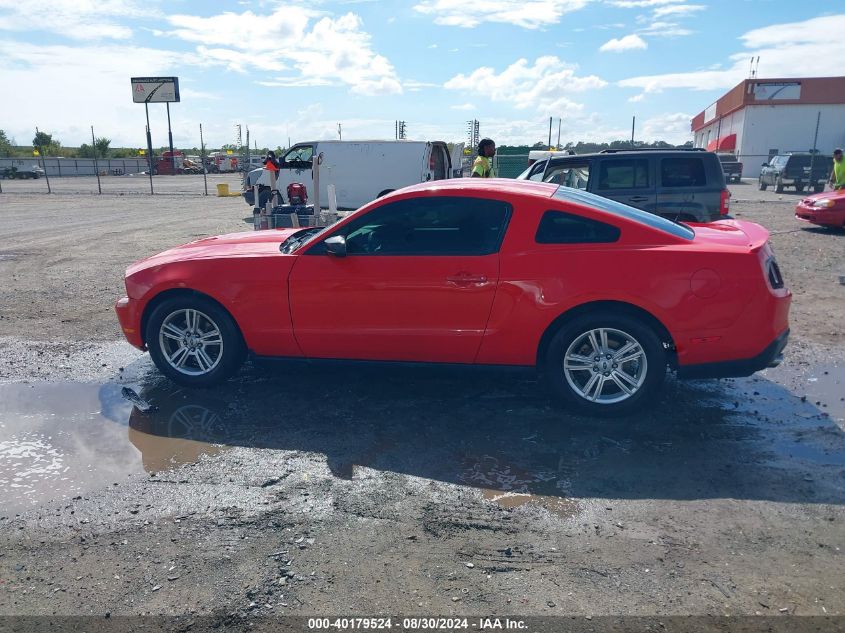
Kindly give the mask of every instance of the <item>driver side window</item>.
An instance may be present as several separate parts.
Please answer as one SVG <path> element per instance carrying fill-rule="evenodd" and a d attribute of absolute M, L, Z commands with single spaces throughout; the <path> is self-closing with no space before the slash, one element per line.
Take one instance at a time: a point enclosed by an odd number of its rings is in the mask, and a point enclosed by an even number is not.
<path fill-rule="evenodd" d="M 284 164 L 294 167 L 304 167 L 311 168 L 314 148 L 309 145 L 307 146 L 296 146 L 289 150 L 283 157 Z"/>
<path fill-rule="evenodd" d="M 456 256 L 486 255 L 498 252 L 511 212 L 511 205 L 502 201 L 461 197 L 433 197 L 398 201 L 384 205 L 347 225 L 333 235 L 345 236 L 348 255 L 378 255 L 401 256 L 413 255 Z"/>

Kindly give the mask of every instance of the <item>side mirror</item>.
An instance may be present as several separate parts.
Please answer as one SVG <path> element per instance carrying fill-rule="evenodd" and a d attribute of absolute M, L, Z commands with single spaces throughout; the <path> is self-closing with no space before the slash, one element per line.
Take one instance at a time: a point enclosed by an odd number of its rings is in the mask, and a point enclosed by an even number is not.
<path fill-rule="evenodd" d="M 336 257 L 345 257 L 347 254 L 347 249 L 345 237 L 337 235 L 327 238 L 324 242 L 327 254 Z"/>

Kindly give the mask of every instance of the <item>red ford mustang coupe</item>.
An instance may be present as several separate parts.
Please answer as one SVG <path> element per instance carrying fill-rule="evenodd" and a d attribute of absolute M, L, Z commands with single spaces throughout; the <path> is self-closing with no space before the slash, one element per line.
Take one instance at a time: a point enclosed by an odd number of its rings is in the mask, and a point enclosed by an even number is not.
<path fill-rule="evenodd" d="M 812 195 L 802 200 L 796 207 L 796 218 L 813 224 L 833 228 L 845 228 L 845 190 L 838 190 Z"/>
<path fill-rule="evenodd" d="M 126 271 L 126 295 L 115 306 L 124 333 L 132 345 L 148 350 L 160 371 L 179 385 L 212 385 L 232 376 L 249 352 L 255 356 L 536 367 L 546 375 L 553 391 L 577 410 L 598 415 L 629 412 L 656 395 L 669 366 L 683 378 L 743 376 L 778 363 L 787 340 L 790 299 L 763 228 L 750 222 L 727 220 L 704 225 L 680 224 L 616 202 L 557 185 L 526 181 L 468 179 L 415 185 L 382 197 L 330 227 L 238 233 L 198 240 L 137 262 Z"/>

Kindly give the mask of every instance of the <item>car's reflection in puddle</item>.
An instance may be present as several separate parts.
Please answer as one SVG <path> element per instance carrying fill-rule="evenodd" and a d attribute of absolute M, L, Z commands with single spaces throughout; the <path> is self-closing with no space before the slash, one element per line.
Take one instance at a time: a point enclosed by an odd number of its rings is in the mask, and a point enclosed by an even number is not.
<path fill-rule="evenodd" d="M 842 503 L 845 436 L 841 430 L 843 367 L 833 366 L 805 373 L 784 373 L 776 383 L 764 375 L 735 381 L 679 383 L 671 380 L 662 403 L 640 415 L 608 421 L 571 416 L 550 402 L 537 382 L 520 376 L 388 369 L 299 368 L 294 372 L 251 367 L 241 378 L 213 390 L 184 390 L 152 374 L 130 392 L 124 386 L 47 383 L 0 385 L 0 501 L 9 514 L 50 499 L 63 499 L 114 483 L 132 472 L 161 472 L 234 446 L 320 453 L 335 476 L 352 480 L 361 466 L 478 488 L 486 499 L 510 508 L 534 502 L 563 517 L 578 512 L 578 499 L 595 497 L 688 499 L 724 497 L 797 502 Z"/>

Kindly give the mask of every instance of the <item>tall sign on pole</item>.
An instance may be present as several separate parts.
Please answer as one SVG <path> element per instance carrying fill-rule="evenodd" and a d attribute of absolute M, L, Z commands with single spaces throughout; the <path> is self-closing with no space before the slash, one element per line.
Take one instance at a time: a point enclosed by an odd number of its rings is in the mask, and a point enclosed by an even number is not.
<path fill-rule="evenodd" d="M 147 121 L 147 148 L 151 194 L 153 193 L 153 183 L 152 178 L 154 167 L 148 105 L 150 103 L 167 103 L 167 108 L 169 144 L 170 143 L 172 173 L 175 173 L 175 164 L 173 156 L 172 133 L 170 124 L 169 107 L 170 102 L 180 102 L 178 77 L 135 77 L 131 79 L 133 103 L 144 103 Z"/>

